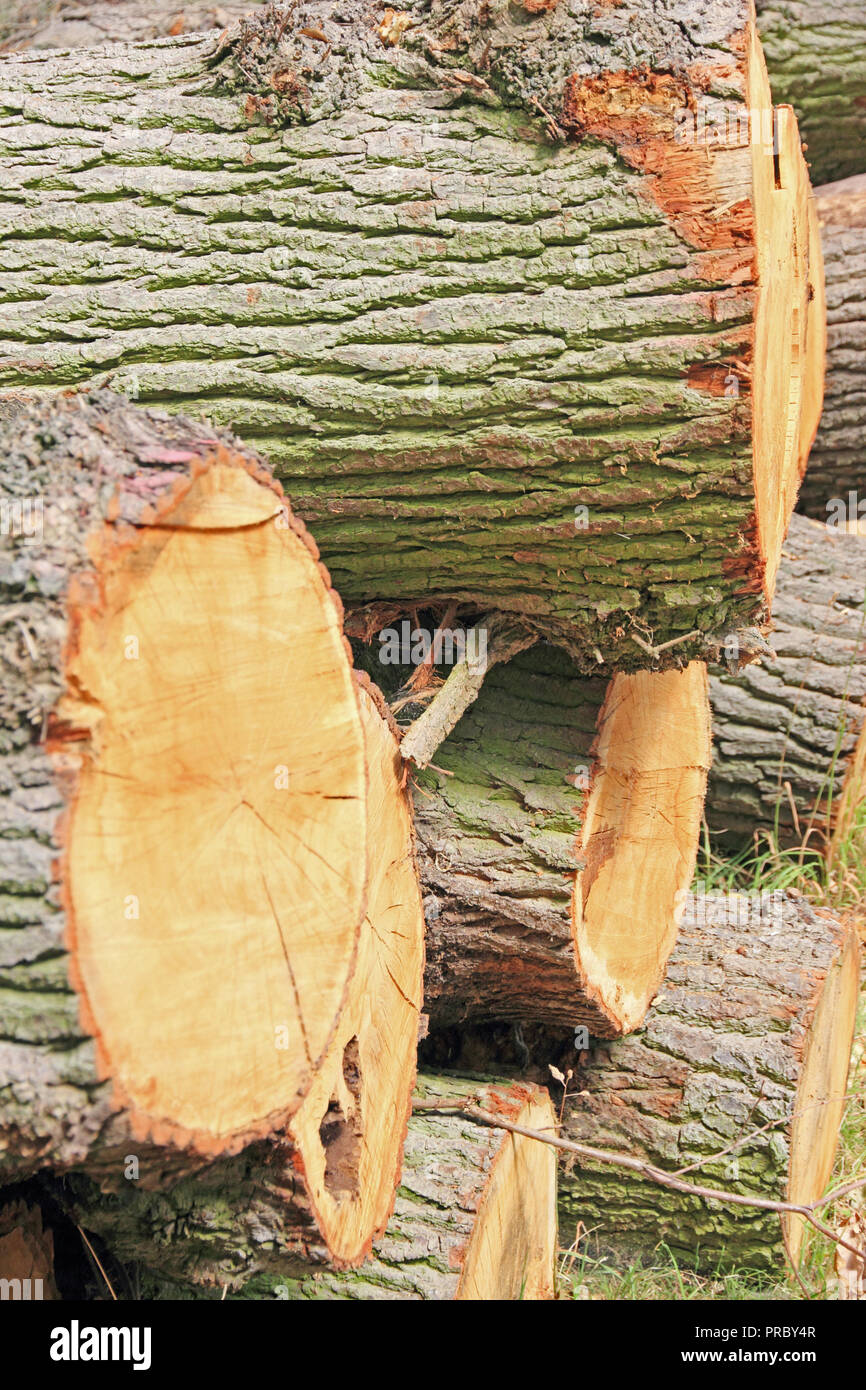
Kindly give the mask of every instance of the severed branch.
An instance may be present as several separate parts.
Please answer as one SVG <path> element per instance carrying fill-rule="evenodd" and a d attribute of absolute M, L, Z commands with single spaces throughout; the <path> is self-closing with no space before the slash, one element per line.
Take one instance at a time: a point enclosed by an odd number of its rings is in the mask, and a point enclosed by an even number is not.
<path fill-rule="evenodd" d="M 691 1183 L 644 1160 L 564 1139 L 552 1134 L 518 1125 L 457 1097 L 432 1101 L 412 1100 L 413 1111 L 451 1110 L 479 1124 L 501 1129 L 533 1139 L 592 1161 L 625 1169 L 669 1189 L 685 1194 L 732 1205 L 800 1216 L 835 1244 L 862 1258 L 862 1251 L 841 1238 L 830 1228 L 818 1220 L 815 1213 L 854 1191 L 866 1187 L 866 1175 L 851 1181 L 809 1204 L 796 1204 L 768 1198 L 752 1197 Z"/>
<path fill-rule="evenodd" d="M 455 666 L 424 712 L 408 727 L 401 740 L 401 751 L 404 761 L 422 769 L 429 765 L 436 751 L 480 693 L 486 674 L 494 664 L 508 660 L 533 644 L 538 638 L 514 624 L 513 620 L 494 614 L 480 622 L 466 634 L 466 654 Z"/>

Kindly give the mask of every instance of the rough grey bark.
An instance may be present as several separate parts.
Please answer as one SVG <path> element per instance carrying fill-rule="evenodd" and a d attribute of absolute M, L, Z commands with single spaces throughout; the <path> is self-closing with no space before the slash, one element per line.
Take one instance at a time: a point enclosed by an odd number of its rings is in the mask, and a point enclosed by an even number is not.
<path fill-rule="evenodd" d="M 149 0 L 51 0 L 4 0 L 4 12 L 0 16 L 0 51 L 19 51 L 26 48 L 62 49 L 97 45 L 109 42 L 132 42 L 223 27 L 247 13 L 263 7 L 266 0 L 230 0 L 226 3 L 204 0 Z"/>
<path fill-rule="evenodd" d="M 866 769 L 854 762 L 866 717 L 866 538 L 795 515 L 788 532 L 777 587 L 771 643 L 775 653 L 739 671 L 710 675 L 710 694 L 713 711 L 714 751 L 706 804 L 707 821 L 713 831 L 724 832 L 727 845 L 749 841 L 757 830 L 777 831 L 783 842 L 801 841 L 810 827 L 809 849 L 825 849 L 838 816 L 844 787 L 851 799 L 845 814 L 851 814 L 866 792 Z"/>
<path fill-rule="evenodd" d="M 53 1191 L 70 1216 L 104 1239 L 113 1256 L 125 1264 L 138 1266 L 144 1297 L 218 1299 L 227 1287 L 231 1299 L 451 1301 L 456 1293 L 465 1254 L 492 1161 L 506 1137 L 504 1131 L 484 1128 L 456 1114 L 415 1114 L 410 1121 L 394 1211 L 384 1235 L 374 1243 L 371 1256 L 359 1269 L 337 1271 L 314 1252 L 308 1255 L 298 1246 L 287 1248 L 281 1211 L 285 1193 L 248 1180 L 248 1159 L 231 1160 L 160 1192 L 149 1192 L 132 1182 L 106 1193 L 75 1174 Z M 418 1093 L 426 1098 L 481 1094 L 512 1119 L 531 1089 L 521 1085 L 484 1086 L 455 1077 L 420 1076 Z"/>
<path fill-rule="evenodd" d="M 828 1021 L 838 1030 L 837 1045 L 844 1061 L 837 1097 L 843 1093 L 856 1004 L 857 972 L 855 938 L 828 914 L 815 912 L 802 897 L 773 892 L 753 898 L 717 895 L 690 899 L 662 992 L 640 1031 L 620 1040 L 595 1044 L 578 1069 L 565 1108 L 564 1136 L 576 1141 L 633 1154 L 670 1171 L 699 1163 L 687 1176 L 689 1182 L 767 1199 L 787 1200 L 793 1110 L 825 1097 L 797 1096 L 808 1038 L 822 990 L 833 987 L 839 970 L 850 976 L 851 1016 Z M 678 1194 L 614 1168 L 600 1168 L 567 1157 L 560 1177 L 560 1215 L 563 1246 L 573 1241 L 578 1221 L 587 1230 L 580 1249 L 624 1259 L 658 1260 L 657 1246 L 663 1242 L 679 1261 L 703 1268 L 767 1269 L 784 1264 L 779 1215 Z"/>
<path fill-rule="evenodd" d="M 823 413 L 798 497 L 798 509 L 822 521 L 837 515 L 841 504 L 851 522 L 866 518 L 866 174 L 815 189 L 815 195 L 821 227 L 827 302 L 827 372 Z M 864 77 L 864 117 L 866 121 L 866 81 Z"/>
<path fill-rule="evenodd" d="M 604 103 L 608 75 L 647 67 L 659 85 L 663 146 L 675 148 L 674 120 L 690 97 L 688 73 L 701 70 L 708 100 L 730 99 L 727 59 L 738 62 L 747 0 L 722 0 L 684 26 L 677 3 L 595 10 L 491 8 L 488 26 L 466 5 L 409 6 L 414 28 L 382 36 L 354 0 L 339 9 L 310 3 L 296 10 L 281 39 L 271 21 L 248 24 L 221 42 L 215 34 L 79 53 L 72 58 L 31 51 L 0 63 L 5 112 L 0 258 L 4 287 L 0 386 L 38 390 L 109 378 L 149 401 L 202 410 L 269 452 L 299 515 L 310 522 L 345 601 L 442 599 L 511 610 L 567 643 L 587 669 L 646 665 L 632 631 L 652 643 L 702 634 L 663 653 L 665 663 L 703 652 L 710 636 L 761 618 L 761 559 L 755 550 L 748 364 L 754 294 L 749 152 L 733 152 L 725 168 L 725 217 L 698 186 L 693 207 L 649 190 L 641 131 L 623 130 Z M 572 74 L 598 75 L 600 116 L 575 103 Z M 741 394 L 724 394 L 733 373 Z"/>
<path fill-rule="evenodd" d="M 775 102 L 791 103 L 796 111 L 814 183 L 843 178 L 866 171 L 866 17 L 861 0 L 756 0 L 758 21 Z"/>

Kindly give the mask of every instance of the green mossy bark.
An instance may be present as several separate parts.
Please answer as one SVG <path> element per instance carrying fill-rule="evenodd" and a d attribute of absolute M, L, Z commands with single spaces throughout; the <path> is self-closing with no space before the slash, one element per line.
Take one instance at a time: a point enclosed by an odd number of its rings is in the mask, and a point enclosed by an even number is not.
<path fill-rule="evenodd" d="M 466 1250 L 488 1171 L 505 1135 L 452 1114 L 415 1114 L 410 1121 L 395 1209 L 383 1236 L 375 1242 L 371 1257 L 357 1270 L 337 1271 L 324 1263 L 320 1253 L 287 1244 L 280 1216 L 283 1196 L 257 1167 L 255 1149 L 178 1185 L 154 1193 L 130 1181 L 108 1195 L 74 1174 L 58 1195 L 73 1218 L 103 1238 L 115 1259 L 137 1268 L 147 1298 L 220 1298 L 227 1287 L 229 1299 L 328 1300 L 453 1300 Z M 418 1095 L 427 1098 L 476 1094 L 479 1083 L 426 1076 L 419 1078 Z"/>
<path fill-rule="evenodd" d="M 617 8 L 598 21 L 559 9 L 533 18 L 495 6 L 486 58 L 485 34 L 463 6 L 434 5 L 398 47 L 386 47 L 352 4 L 342 25 L 314 4 L 298 10 L 279 49 L 254 21 L 222 42 L 212 34 L 67 54 L 25 53 L 0 61 L 4 188 L 0 197 L 0 388 L 20 393 L 105 380 L 148 401 L 205 413 L 268 453 L 348 603 L 454 597 L 466 605 L 510 609 L 568 646 L 586 670 L 642 667 L 649 659 L 630 631 L 660 643 L 699 630 L 703 636 L 664 654 L 669 663 L 700 653 L 713 636 L 761 617 L 759 562 L 750 547 L 753 498 L 750 402 L 689 385 L 690 367 L 723 377 L 746 349 L 755 309 L 747 257 L 731 281 L 725 254 L 707 257 L 677 231 L 612 144 L 550 142 L 533 102 L 559 113 L 568 74 L 647 65 L 663 72 L 718 62 L 720 35 L 746 26 L 746 0 L 721 0 L 713 24 L 698 17 L 686 32 L 674 4 L 655 5 L 639 26 Z M 733 204 L 752 196 L 746 159 L 724 191 Z M 331 49 L 298 31 L 324 22 Z M 453 77 L 454 66 L 475 73 L 475 87 Z"/>

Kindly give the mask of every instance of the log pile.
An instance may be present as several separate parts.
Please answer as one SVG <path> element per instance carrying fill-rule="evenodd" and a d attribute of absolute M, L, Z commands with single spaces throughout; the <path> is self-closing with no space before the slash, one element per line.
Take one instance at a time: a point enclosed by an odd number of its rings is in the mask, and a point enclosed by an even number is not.
<path fill-rule="evenodd" d="M 359 0 L 237 5 L 60 0 L 14 8 L 0 33 L 3 192 L 0 201 L 0 656 L 3 662 L 0 825 L 0 1177 L 89 1231 L 111 1265 L 137 1267 L 147 1298 L 512 1300 L 553 1298 L 557 1248 L 591 1227 L 594 1252 L 650 1261 L 661 1241 L 690 1263 L 772 1268 L 800 1254 L 804 1222 L 783 1207 L 815 1201 L 833 1170 L 858 995 L 858 942 L 849 926 L 798 896 L 690 896 L 702 828 L 733 848 L 763 832 L 828 848 L 860 825 L 866 762 L 866 538 L 792 514 L 843 480 L 857 488 L 860 182 L 812 193 L 792 100 L 801 112 L 817 177 L 855 175 L 858 107 L 838 140 L 785 26 L 794 9 L 806 48 L 810 2 L 688 4 L 611 6 L 427 0 L 375 13 Z M 549 1061 L 571 1049 L 562 1113 L 532 1072 L 523 1026 Z M 485 1043 L 454 1077 L 424 1064 L 445 1036 Z M 641 1176 L 634 1163 L 693 1172 L 715 1198 Z M 851 19 L 840 0 L 819 29 L 830 54 Z M 520 1076 L 496 1052 L 503 1027 L 527 1053 Z M 7 1204 L 48 1260 L 37 1212 Z M 633 1166 L 554 1153 L 562 1138 Z M 830 307 L 830 386 L 822 426 L 826 324 L 824 254 Z M 835 92 L 856 90 L 860 57 L 846 55 Z"/>

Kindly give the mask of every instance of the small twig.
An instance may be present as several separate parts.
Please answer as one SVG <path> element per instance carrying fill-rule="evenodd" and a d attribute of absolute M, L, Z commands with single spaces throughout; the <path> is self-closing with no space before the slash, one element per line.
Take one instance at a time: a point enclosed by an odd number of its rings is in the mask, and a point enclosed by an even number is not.
<path fill-rule="evenodd" d="M 667 649 L 678 644 L 686 642 L 702 636 L 701 630 L 694 630 L 682 636 L 670 639 L 662 644 L 654 645 L 648 642 L 633 631 L 628 634 L 635 643 L 654 659 Z"/>
<path fill-rule="evenodd" d="M 99 1271 L 111 1295 L 112 1300 L 117 1301 L 117 1297 L 109 1279 L 91 1243 L 80 1224 L 76 1223 L 77 1228 L 84 1242 L 91 1257 Z"/>
<path fill-rule="evenodd" d="M 790 1245 L 786 1228 L 784 1216 L 780 1215 L 780 1224 L 783 1243 L 787 1260 L 791 1270 L 806 1298 L 811 1299 L 811 1293 L 804 1281 L 794 1260 Z"/>

